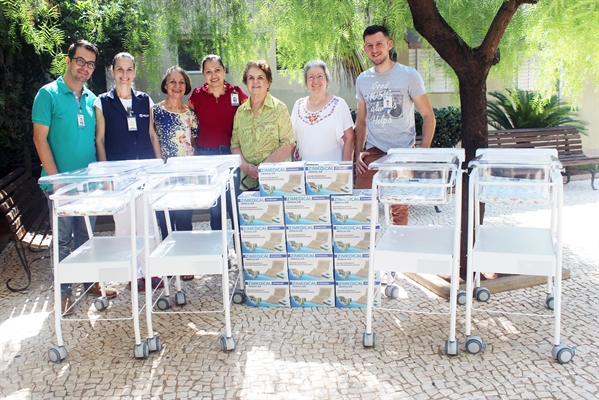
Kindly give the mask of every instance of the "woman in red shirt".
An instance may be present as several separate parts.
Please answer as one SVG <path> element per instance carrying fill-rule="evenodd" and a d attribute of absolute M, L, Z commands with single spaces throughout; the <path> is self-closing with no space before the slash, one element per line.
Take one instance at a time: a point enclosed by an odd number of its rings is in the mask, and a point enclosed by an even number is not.
<path fill-rule="evenodd" d="M 189 107 L 196 112 L 199 128 L 199 132 L 195 154 L 200 156 L 231 154 L 230 148 L 233 125 L 233 119 L 239 105 L 246 101 L 247 96 L 238 86 L 234 86 L 225 81 L 225 67 L 220 57 L 216 55 L 206 55 L 202 61 L 201 66 L 205 81 L 204 85 L 194 90 L 188 100 Z M 222 230 L 220 198 L 218 204 L 210 209 L 210 224 L 212 230 Z M 235 179 L 235 187 L 236 195 L 239 195 L 239 170 Z M 227 211 L 232 218 L 230 199 L 230 194 L 227 192 Z"/>

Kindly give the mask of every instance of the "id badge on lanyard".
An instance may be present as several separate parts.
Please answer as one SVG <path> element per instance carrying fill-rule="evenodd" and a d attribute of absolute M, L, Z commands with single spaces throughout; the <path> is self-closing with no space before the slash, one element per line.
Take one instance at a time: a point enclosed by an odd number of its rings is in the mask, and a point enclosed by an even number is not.
<path fill-rule="evenodd" d="M 239 100 L 239 94 L 235 91 L 231 93 L 231 105 L 234 106 L 238 106 L 240 105 Z"/>
<path fill-rule="evenodd" d="M 393 98 L 391 94 L 389 93 L 385 95 L 383 101 L 384 101 L 383 105 L 383 109 L 386 110 L 391 110 L 393 107 Z"/>
<path fill-rule="evenodd" d="M 136 117 L 135 116 L 131 108 L 128 108 L 128 112 L 129 112 L 127 119 L 128 130 L 131 131 L 137 131 Z"/>
<path fill-rule="evenodd" d="M 85 120 L 84 115 L 81 108 L 79 108 L 79 111 L 77 115 L 78 124 L 78 128 L 83 129 L 85 128 Z"/>

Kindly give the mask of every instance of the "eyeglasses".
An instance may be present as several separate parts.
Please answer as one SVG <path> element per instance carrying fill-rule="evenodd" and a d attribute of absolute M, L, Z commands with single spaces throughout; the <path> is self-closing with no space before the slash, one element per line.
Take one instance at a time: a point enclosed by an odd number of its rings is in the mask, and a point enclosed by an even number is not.
<path fill-rule="evenodd" d="M 96 65 L 97 64 L 93 61 L 86 61 L 84 58 L 80 57 L 70 58 L 73 60 L 74 60 L 77 65 L 82 66 L 86 65 L 89 69 L 95 69 Z"/>

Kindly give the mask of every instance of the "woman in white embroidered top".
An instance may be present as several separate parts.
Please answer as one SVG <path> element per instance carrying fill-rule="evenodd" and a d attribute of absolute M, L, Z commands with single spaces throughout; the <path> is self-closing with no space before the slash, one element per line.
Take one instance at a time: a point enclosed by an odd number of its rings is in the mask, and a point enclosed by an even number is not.
<path fill-rule="evenodd" d="M 301 98 L 296 101 L 291 116 L 292 125 L 297 145 L 293 155 L 294 160 L 313 161 L 352 161 L 354 145 L 354 124 L 348 105 L 342 98 L 329 94 L 327 90 L 330 79 L 330 73 L 324 62 L 320 60 L 311 60 L 304 67 L 304 81 L 310 93 L 307 97 Z"/>

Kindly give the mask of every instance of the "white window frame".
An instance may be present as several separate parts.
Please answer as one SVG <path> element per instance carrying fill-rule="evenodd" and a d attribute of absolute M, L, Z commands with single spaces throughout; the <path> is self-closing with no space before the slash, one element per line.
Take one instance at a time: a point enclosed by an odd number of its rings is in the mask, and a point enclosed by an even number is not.
<path fill-rule="evenodd" d="M 532 57 L 524 60 L 518 71 L 518 73 L 516 85 L 519 90 L 531 91 L 535 91 L 539 89 L 540 73 L 540 68 L 539 61 L 538 57 Z"/>
<path fill-rule="evenodd" d="M 429 92 L 432 93 L 455 93 L 455 89 L 451 81 L 447 76 L 442 66 L 444 62 L 434 50 L 430 49 L 425 49 L 418 48 L 414 49 L 409 49 L 409 66 L 416 69 L 421 75 Z"/>

